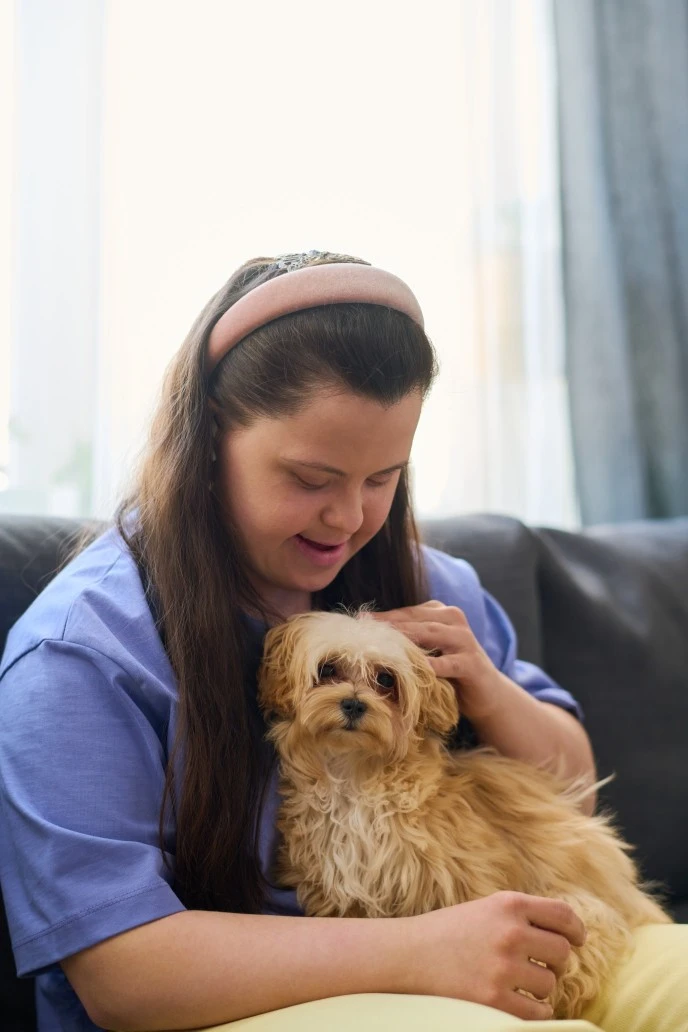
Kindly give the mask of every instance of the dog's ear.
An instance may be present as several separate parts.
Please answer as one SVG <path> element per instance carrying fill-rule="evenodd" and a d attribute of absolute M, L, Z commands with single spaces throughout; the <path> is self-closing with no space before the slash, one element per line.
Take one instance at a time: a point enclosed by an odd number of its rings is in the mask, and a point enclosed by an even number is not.
<path fill-rule="evenodd" d="M 269 630 L 266 634 L 262 661 L 258 673 L 258 702 L 267 719 L 273 716 L 283 717 L 291 715 L 294 711 L 294 694 L 305 673 L 305 660 L 304 651 L 300 646 L 303 633 L 303 620 L 296 617 Z"/>
<path fill-rule="evenodd" d="M 414 657 L 414 671 L 420 694 L 420 723 L 429 730 L 441 735 L 447 735 L 458 724 L 459 718 L 458 703 L 455 690 L 446 679 L 438 678 L 419 650 L 418 655 Z"/>

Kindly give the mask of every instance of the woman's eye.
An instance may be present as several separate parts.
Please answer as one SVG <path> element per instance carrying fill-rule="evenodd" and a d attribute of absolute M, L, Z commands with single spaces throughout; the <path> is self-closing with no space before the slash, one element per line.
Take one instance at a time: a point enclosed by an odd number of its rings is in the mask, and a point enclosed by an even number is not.
<path fill-rule="evenodd" d="M 296 480 L 299 486 L 306 490 L 316 491 L 324 488 L 328 486 L 327 483 L 323 484 L 315 484 L 304 481 L 300 477 L 296 477 Z"/>
<path fill-rule="evenodd" d="M 386 690 L 393 690 L 396 685 L 395 677 L 387 671 L 379 671 L 376 677 L 376 681 L 378 685 Z"/>
<path fill-rule="evenodd" d="M 300 476 L 295 476 L 295 479 L 298 486 L 306 490 L 313 491 L 321 490 L 326 488 L 329 486 L 329 482 L 317 484 L 303 480 Z M 381 488 L 388 485 L 392 477 L 388 477 L 382 481 L 369 479 L 367 482 L 370 487 Z"/>
<path fill-rule="evenodd" d="M 336 676 L 336 667 L 332 664 L 326 663 L 320 665 L 318 669 L 318 679 L 321 680 L 332 678 Z"/>

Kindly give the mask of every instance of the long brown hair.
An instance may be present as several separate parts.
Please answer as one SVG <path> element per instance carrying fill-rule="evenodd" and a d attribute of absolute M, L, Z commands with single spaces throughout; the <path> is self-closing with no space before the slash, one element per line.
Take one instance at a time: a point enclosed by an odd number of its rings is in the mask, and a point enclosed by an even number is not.
<path fill-rule="evenodd" d="M 320 387 L 338 387 L 390 406 L 416 389 L 425 397 L 438 371 L 433 348 L 424 331 L 406 315 L 383 306 L 354 303 L 328 305 L 286 315 L 253 332 L 223 358 L 209 380 L 204 371 L 204 359 L 209 333 L 222 314 L 246 292 L 281 272 L 273 258 L 256 258 L 242 265 L 204 307 L 167 371 L 148 442 L 134 485 L 116 512 L 116 525 L 147 574 L 164 630 L 166 648 L 178 682 L 179 717 L 160 816 L 160 841 L 167 805 L 176 814 L 175 890 L 187 907 L 252 913 L 262 910 L 268 889 L 258 863 L 259 816 L 271 770 L 272 755 L 264 744 L 264 728 L 255 705 L 255 684 L 247 684 L 248 639 L 242 614 L 247 607 L 268 616 L 251 585 L 241 544 L 211 491 L 214 409 L 224 432 L 256 420 L 294 413 Z M 402 472 L 385 526 L 344 567 L 332 583 L 312 599 L 315 609 L 375 601 L 380 610 L 418 603 L 428 596 L 417 557 L 418 534 L 411 507 L 408 479 Z M 367 262 L 349 256 L 329 254 L 312 262 L 341 261 Z M 183 751 L 182 785 L 175 785 L 175 757 Z"/>

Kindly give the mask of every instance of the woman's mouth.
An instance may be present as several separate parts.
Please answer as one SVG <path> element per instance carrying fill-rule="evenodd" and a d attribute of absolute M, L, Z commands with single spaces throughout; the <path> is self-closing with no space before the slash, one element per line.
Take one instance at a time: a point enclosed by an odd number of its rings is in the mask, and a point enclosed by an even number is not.
<path fill-rule="evenodd" d="M 347 541 L 334 545 L 329 545 L 306 538 L 298 533 L 293 539 L 299 551 L 315 565 L 322 567 L 334 566 L 340 560 L 346 549 Z"/>

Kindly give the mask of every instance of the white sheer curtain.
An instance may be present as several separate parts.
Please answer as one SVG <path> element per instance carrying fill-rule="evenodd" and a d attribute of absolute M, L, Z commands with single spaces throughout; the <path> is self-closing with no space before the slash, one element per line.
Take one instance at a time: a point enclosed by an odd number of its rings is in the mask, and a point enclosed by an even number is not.
<path fill-rule="evenodd" d="M 141 445 L 164 368 L 202 305 L 239 263 L 254 255 L 319 248 L 359 255 L 404 277 L 417 293 L 442 365 L 441 377 L 425 408 L 413 452 L 416 506 L 421 517 L 488 510 L 510 514 L 532 523 L 577 526 L 563 364 L 550 0 L 464 0 L 459 3 L 352 0 L 341 6 L 306 0 L 243 5 L 214 0 L 16 0 L 13 122 L 0 108 L 0 131 L 13 146 L 12 252 L 1 287 L 11 316 L 10 356 L 0 351 L 10 389 L 0 400 L 1 510 L 108 516 Z"/>
<path fill-rule="evenodd" d="M 10 314 L 12 248 L 11 234 L 12 216 L 12 168 L 14 128 L 14 84 L 15 74 L 14 51 L 14 11 L 10 3 L 0 4 L 0 512 L 3 504 L 3 494 L 9 486 L 9 432 L 10 386 L 9 382 L 11 329 Z"/>

